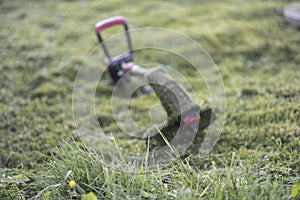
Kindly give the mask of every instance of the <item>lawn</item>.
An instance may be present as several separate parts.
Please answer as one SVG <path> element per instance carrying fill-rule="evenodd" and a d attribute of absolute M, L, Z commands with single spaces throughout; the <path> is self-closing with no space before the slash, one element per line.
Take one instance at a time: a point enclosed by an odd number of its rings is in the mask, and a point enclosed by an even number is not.
<path fill-rule="evenodd" d="M 52 0 L 36 1 L 0 0 L 0 111 L 0 199 L 80 199 L 91 192 L 99 199 L 293 199 L 292 190 L 300 181 L 300 53 L 300 36 L 299 31 L 286 25 L 282 16 L 275 15 L 274 9 L 286 6 L 290 1 L 269 0 L 265 1 L 254 0 L 174 1 L 142 1 Z M 100 61 L 93 67 L 103 66 L 100 55 L 91 53 L 97 44 L 97 40 L 94 30 L 94 23 L 115 15 L 125 16 L 129 23 L 129 28 L 160 27 L 178 31 L 198 42 L 212 58 L 221 74 L 226 94 L 226 114 L 220 137 L 213 149 L 208 155 L 200 156 L 194 153 L 183 159 L 179 159 L 164 168 L 158 166 L 150 171 L 140 167 L 135 173 L 127 173 L 132 166 L 124 165 L 115 167 L 104 165 L 98 155 L 79 137 L 73 117 L 72 96 L 76 77 L 88 55 L 94 61 Z M 121 148 L 137 152 L 146 150 L 145 141 L 119 136 L 119 128 L 114 122 L 110 104 L 111 87 L 99 83 L 97 88 L 96 117 L 105 132 L 115 136 Z M 198 102 L 201 106 L 209 104 L 209 97 L 203 81 L 197 79 L 189 69 L 189 63 L 179 59 L 168 59 L 154 51 L 147 50 L 136 54 L 136 60 L 147 63 L 161 63 L 171 66 L 180 72 L 193 87 L 199 87 L 198 93 L 203 99 Z M 140 124 L 148 124 L 147 111 L 157 99 L 154 95 L 150 95 L 131 100 L 132 117 Z M 73 193 L 69 186 L 71 180 L 77 182 Z M 115 34 L 121 30 L 117 29 L 106 36 Z"/>

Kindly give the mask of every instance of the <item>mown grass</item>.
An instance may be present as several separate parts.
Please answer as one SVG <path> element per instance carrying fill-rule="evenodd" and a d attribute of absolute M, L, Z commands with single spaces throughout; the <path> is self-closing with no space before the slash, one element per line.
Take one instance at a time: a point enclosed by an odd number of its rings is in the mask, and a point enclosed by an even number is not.
<path fill-rule="evenodd" d="M 299 31 L 286 26 L 282 17 L 274 15 L 273 8 L 285 6 L 290 1 L 126 1 L 86 1 L 82 0 L 44 1 L 31 0 L 24 2 L 0 0 L 1 17 L 0 30 L 0 110 L 0 195 L 1 199 L 71 199 L 68 189 L 68 182 L 72 179 L 77 182 L 76 193 L 72 198 L 80 199 L 82 195 L 92 191 L 100 198 L 115 199 L 290 199 L 292 186 L 299 181 L 300 167 L 299 153 L 300 149 L 300 129 L 299 125 L 300 111 L 300 79 Z M 133 174 L 123 172 L 131 166 L 124 166 L 120 169 L 107 167 L 101 163 L 98 157 L 84 146 L 77 137 L 72 110 L 72 91 L 77 72 L 84 58 L 97 43 L 93 28 L 94 24 L 98 21 L 114 15 L 125 15 L 131 28 L 157 26 L 178 30 L 198 41 L 207 51 L 218 66 L 222 74 L 227 96 L 227 104 L 226 119 L 221 136 L 213 151 L 207 156 L 201 158 L 192 155 L 185 160 L 179 160 L 168 167 L 155 169 L 151 172 L 139 171 Z M 97 117 L 101 125 L 105 125 L 108 132 L 117 132 L 118 130 L 106 105 L 110 100 L 104 95 L 111 92 L 111 88 L 99 87 L 97 93 L 103 104 L 98 109 Z M 152 99 L 134 103 L 134 112 L 146 113 L 143 102 L 150 105 Z M 156 57 L 140 53 L 140 59 L 151 59 L 153 63 Z M 122 144 L 130 149 L 140 148 L 129 141 Z M 169 60 L 170 65 L 178 69 L 182 69 L 182 64 Z M 197 81 L 192 75 L 188 79 L 196 86 Z M 67 178 L 66 175 L 69 170 L 73 170 Z"/>

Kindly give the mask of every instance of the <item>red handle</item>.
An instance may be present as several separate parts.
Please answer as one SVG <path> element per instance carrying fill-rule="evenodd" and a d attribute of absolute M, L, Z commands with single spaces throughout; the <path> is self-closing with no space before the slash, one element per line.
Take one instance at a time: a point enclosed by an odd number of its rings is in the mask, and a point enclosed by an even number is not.
<path fill-rule="evenodd" d="M 125 17 L 121 16 L 114 16 L 116 17 L 112 17 L 105 20 L 103 20 L 99 22 L 95 25 L 95 29 L 96 33 L 98 33 L 104 30 L 105 29 L 115 25 L 125 25 L 123 26 L 127 27 L 127 23 Z"/>

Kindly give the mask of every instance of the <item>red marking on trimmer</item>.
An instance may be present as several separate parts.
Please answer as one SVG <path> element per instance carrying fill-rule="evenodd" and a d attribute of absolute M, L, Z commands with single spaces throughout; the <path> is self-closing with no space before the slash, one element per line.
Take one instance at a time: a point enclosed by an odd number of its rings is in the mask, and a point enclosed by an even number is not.
<path fill-rule="evenodd" d="M 200 119 L 200 115 L 197 115 L 193 117 L 192 118 L 188 116 L 185 116 L 183 120 L 184 123 L 182 127 L 181 126 L 181 130 L 184 130 L 191 126 L 193 124 L 199 121 Z"/>

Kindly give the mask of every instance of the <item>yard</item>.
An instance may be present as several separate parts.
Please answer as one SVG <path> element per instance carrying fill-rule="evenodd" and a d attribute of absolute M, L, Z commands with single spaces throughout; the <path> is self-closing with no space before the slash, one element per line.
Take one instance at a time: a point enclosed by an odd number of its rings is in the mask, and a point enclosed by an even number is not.
<path fill-rule="evenodd" d="M 300 53 L 300 31 L 287 26 L 283 17 L 275 14 L 274 9 L 285 7 L 290 1 L 271 0 L 263 1 L 257 0 L 171 1 L 142 1 L 52 0 L 36 1 L 0 0 L 0 60 L 0 199 L 81 199 L 84 194 L 94 194 L 99 199 L 292 199 L 300 189 L 297 185 L 300 181 Z M 222 77 L 226 94 L 226 114 L 220 137 L 210 153 L 202 157 L 192 154 L 184 159 L 179 159 L 165 167 L 158 167 L 149 172 L 142 168 L 134 173 L 127 173 L 130 166 L 113 167 L 104 165 L 96 154 L 78 137 L 76 125 L 73 118 L 72 97 L 76 76 L 86 58 L 98 43 L 94 30 L 94 24 L 99 21 L 117 15 L 125 16 L 131 29 L 147 27 L 159 27 L 175 30 L 184 34 L 198 42 L 210 56 L 217 66 Z M 109 106 L 111 88 L 100 84 L 96 93 L 99 99 L 96 115 L 99 122 L 107 133 L 118 135 L 118 128 L 114 122 Z M 202 82 L 195 78 L 187 69 L 188 63 L 175 60 L 163 60 L 150 50 L 136 54 L 136 60 L 158 63 L 162 62 L 179 70 L 193 86 L 202 86 Z M 133 118 L 140 124 L 146 123 L 145 114 L 153 102 L 158 101 L 154 95 L 145 95 L 132 100 Z M 126 137 L 120 139 L 121 148 L 137 151 L 145 151 L 145 142 Z M 204 105 L 209 101 L 204 84 L 202 96 L 203 100 L 199 104 Z M 73 193 L 68 184 L 73 180 L 77 183 Z"/>

